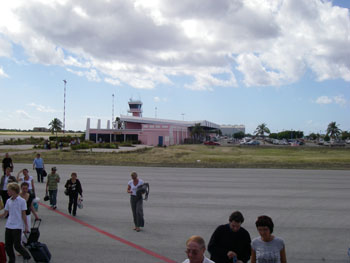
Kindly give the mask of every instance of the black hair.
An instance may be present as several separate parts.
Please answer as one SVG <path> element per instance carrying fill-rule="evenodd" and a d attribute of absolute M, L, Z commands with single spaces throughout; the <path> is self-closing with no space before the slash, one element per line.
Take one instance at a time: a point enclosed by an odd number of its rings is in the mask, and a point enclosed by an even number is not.
<path fill-rule="evenodd" d="M 229 218 L 229 222 L 230 222 L 234 221 L 238 223 L 242 223 L 244 222 L 244 218 L 241 212 L 240 211 L 236 211 L 232 213 Z"/>
<path fill-rule="evenodd" d="M 272 220 L 269 216 L 263 215 L 258 217 L 256 223 L 255 223 L 257 228 L 260 227 L 268 227 L 270 231 L 270 235 L 271 234 L 273 233 L 274 225 L 274 224 Z"/>

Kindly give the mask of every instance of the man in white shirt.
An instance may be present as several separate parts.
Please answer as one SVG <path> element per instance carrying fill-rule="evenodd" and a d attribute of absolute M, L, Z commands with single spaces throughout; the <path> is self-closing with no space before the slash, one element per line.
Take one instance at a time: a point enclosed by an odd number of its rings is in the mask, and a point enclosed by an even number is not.
<path fill-rule="evenodd" d="M 23 262 L 27 262 L 31 258 L 28 252 L 24 248 L 21 244 L 21 234 L 24 223 L 25 229 L 25 233 L 28 233 L 27 219 L 26 214 L 27 206 L 25 200 L 19 196 L 20 190 L 20 186 L 16 183 L 9 183 L 7 186 L 9 198 L 6 203 L 5 207 L 5 211 L 0 217 L 5 217 L 9 214 L 5 227 L 6 227 L 5 234 L 5 249 L 7 254 L 9 258 L 9 263 L 14 263 L 16 258 L 13 249 L 13 247 L 22 255 L 24 260 Z"/>
<path fill-rule="evenodd" d="M 205 246 L 205 242 L 203 238 L 199 236 L 192 236 L 187 240 L 186 245 L 186 251 L 185 251 L 188 257 L 183 263 L 216 263 L 208 259 L 204 254 L 206 249 Z"/>

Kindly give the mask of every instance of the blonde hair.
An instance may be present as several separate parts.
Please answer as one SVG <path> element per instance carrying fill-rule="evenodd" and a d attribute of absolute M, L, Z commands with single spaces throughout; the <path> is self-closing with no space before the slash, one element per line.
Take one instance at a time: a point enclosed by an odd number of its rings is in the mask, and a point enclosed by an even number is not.
<path fill-rule="evenodd" d="M 10 190 L 11 190 L 17 193 L 18 195 L 20 192 L 20 188 L 18 184 L 16 183 L 10 183 L 7 185 L 7 189 Z"/>
<path fill-rule="evenodd" d="M 196 235 L 191 236 L 186 242 L 186 246 L 187 245 L 191 242 L 194 242 L 198 244 L 201 248 L 205 248 L 205 243 L 204 239 L 200 236 Z"/>

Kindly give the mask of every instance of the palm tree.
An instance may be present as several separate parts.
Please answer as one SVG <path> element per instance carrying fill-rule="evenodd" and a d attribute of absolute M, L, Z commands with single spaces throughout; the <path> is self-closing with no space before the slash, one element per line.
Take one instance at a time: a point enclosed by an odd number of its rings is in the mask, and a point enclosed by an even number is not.
<path fill-rule="evenodd" d="M 270 130 L 269 129 L 265 123 L 261 123 L 263 124 L 258 125 L 255 131 L 255 133 L 258 137 L 259 135 L 263 137 L 264 137 L 264 135 L 265 133 L 270 134 Z"/>
<path fill-rule="evenodd" d="M 57 140 L 57 132 L 61 131 L 62 129 L 62 123 L 58 118 L 54 118 L 48 125 L 50 126 L 50 130 L 52 134 L 56 133 L 56 142 Z"/>
<path fill-rule="evenodd" d="M 205 132 L 203 128 L 200 124 L 201 123 L 196 123 L 193 127 L 191 131 L 191 136 L 194 137 L 194 141 L 197 142 L 200 137 L 206 134 L 205 133 Z"/>
<path fill-rule="evenodd" d="M 328 134 L 331 138 L 335 139 L 333 138 L 338 138 L 340 136 L 341 132 L 341 130 L 336 123 L 337 122 L 333 122 L 329 123 L 329 124 L 327 128 L 327 136 Z"/>
<path fill-rule="evenodd" d="M 116 117 L 115 122 L 117 125 L 117 129 L 121 129 L 122 125 L 121 119 L 118 117 Z"/>

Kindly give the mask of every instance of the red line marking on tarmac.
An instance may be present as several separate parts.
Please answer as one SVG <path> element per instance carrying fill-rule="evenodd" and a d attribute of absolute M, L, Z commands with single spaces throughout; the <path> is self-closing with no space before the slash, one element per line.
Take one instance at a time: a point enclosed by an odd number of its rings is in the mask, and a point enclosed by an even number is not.
<path fill-rule="evenodd" d="M 142 252 L 149 255 L 168 263 L 176 263 L 176 261 L 170 259 L 156 253 L 150 250 L 133 243 L 122 238 L 107 232 L 99 228 L 89 224 L 83 221 L 64 213 L 58 210 L 54 210 L 50 208 L 51 207 L 43 203 L 39 202 L 40 205 L 67 218 L 80 224 L 93 230 L 122 243 L 126 245 L 141 251 Z"/>

